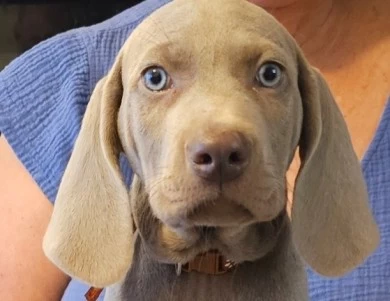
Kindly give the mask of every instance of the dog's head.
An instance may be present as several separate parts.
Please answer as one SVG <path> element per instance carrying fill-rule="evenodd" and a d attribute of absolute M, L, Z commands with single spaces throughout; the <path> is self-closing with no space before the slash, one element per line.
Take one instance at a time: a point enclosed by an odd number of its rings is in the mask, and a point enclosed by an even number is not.
<path fill-rule="evenodd" d="M 319 273 L 330 276 L 341 275 L 360 264 L 376 247 L 379 235 L 368 205 L 367 194 L 359 162 L 353 150 L 346 125 L 329 89 L 319 72 L 310 67 L 292 38 L 276 20 L 261 9 L 245 1 L 234 0 L 224 1 L 177 0 L 156 11 L 133 32 L 121 50 L 110 72 L 97 84 L 86 112 L 82 127 L 60 187 L 53 214 L 44 242 L 46 255 L 68 274 L 97 286 L 104 286 L 119 281 L 130 267 L 133 254 L 133 214 L 128 192 L 121 178 L 118 157 L 121 152 L 125 153 L 136 175 L 138 194 L 142 190 L 143 200 L 161 226 L 162 237 L 176 235 L 181 239 L 190 241 L 191 230 L 203 226 L 235 229 L 275 219 L 286 207 L 286 172 L 298 145 L 302 162 L 295 186 L 292 214 L 292 231 L 295 244 L 306 262 Z"/>

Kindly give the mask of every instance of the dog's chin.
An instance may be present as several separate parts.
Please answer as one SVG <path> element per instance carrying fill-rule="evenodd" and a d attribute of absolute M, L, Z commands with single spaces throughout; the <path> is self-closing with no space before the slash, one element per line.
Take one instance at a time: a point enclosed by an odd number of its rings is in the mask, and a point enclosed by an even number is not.
<path fill-rule="evenodd" d="M 232 201 L 224 199 L 219 199 L 215 201 L 206 202 L 198 206 L 191 211 L 186 218 L 187 224 L 192 226 L 199 227 L 238 227 L 250 224 L 255 222 L 255 218 L 251 212 L 243 206 Z"/>
<path fill-rule="evenodd" d="M 159 262 L 168 263 L 185 263 L 193 259 L 195 256 L 210 250 L 219 250 L 223 255 L 237 263 L 256 260 L 264 256 L 274 247 L 278 236 L 279 228 L 275 219 L 269 222 L 255 222 L 243 208 L 237 208 L 238 214 L 243 221 L 242 223 L 223 218 L 220 218 L 218 222 L 209 222 L 210 213 L 208 212 L 203 215 L 201 212 L 194 214 L 195 222 L 187 222 L 192 225 L 188 227 L 172 227 L 164 223 L 160 223 L 158 227 L 158 238 L 155 240 L 150 240 L 146 242 L 151 256 Z M 244 221 L 244 215 L 248 217 Z"/>
<path fill-rule="evenodd" d="M 166 210 L 162 216 L 158 216 L 161 221 L 172 229 L 180 231 L 182 229 L 208 227 L 208 228 L 235 227 L 239 227 L 252 224 L 256 222 L 255 216 L 247 209 L 243 206 L 230 200 L 223 198 L 218 198 L 217 200 L 205 201 L 194 207 L 194 208 L 182 210 L 178 210 L 170 214 Z"/>
<path fill-rule="evenodd" d="M 243 179 L 235 183 L 231 183 L 222 190 L 218 186 L 195 182 L 191 184 L 181 186 L 175 182 L 169 181 L 164 181 L 163 184 L 156 185 L 152 185 L 153 189 L 148 191 L 150 205 L 154 215 L 165 224 L 171 228 L 177 230 L 195 227 L 238 227 L 260 222 L 268 222 L 275 218 L 279 213 L 284 205 L 283 189 L 271 186 L 266 189 L 260 185 L 256 186 L 251 182 Z"/>
<path fill-rule="evenodd" d="M 165 211 L 158 210 L 162 218 L 154 211 L 150 203 L 145 208 L 147 215 L 153 216 L 154 223 L 139 223 L 141 233 L 146 247 L 150 256 L 159 262 L 168 263 L 185 263 L 192 259 L 198 254 L 211 250 L 218 250 L 227 257 L 237 262 L 248 260 L 256 260 L 273 248 L 275 242 L 277 230 L 273 223 L 275 216 L 266 221 L 260 220 L 248 209 L 242 205 L 226 198 L 218 198 L 212 201 L 204 201 L 190 210 L 183 210 L 180 205 L 180 210 L 172 210 L 167 206 Z"/>

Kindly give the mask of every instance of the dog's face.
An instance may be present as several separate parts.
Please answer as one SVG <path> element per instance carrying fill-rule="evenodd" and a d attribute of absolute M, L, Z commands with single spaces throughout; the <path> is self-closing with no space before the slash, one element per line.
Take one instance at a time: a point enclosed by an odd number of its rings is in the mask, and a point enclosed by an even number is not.
<path fill-rule="evenodd" d="M 250 4 L 227 1 L 223 6 L 217 1 L 211 2 L 206 9 L 200 2 L 182 1 L 179 8 L 172 9 L 168 15 L 165 11 L 156 14 L 134 32 L 124 53 L 123 65 L 124 93 L 119 115 L 118 127 L 123 147 L 136 173 L 142 180 L 154 215 L 174 232 L 181 233 L 182 239 L 192 241 L 193 252 L 202 247 L 192 229 L 203 226 L 214 227 L 223 232 L 232 228 L 272 220 L 284 209 L 286 200 L 285 173 L 299 139 L 302 120 L 302 106 L 297 77 L 296 51 L 288 37 L 279 32 L 281 27 L 268 15 L 260 16 L 257 10 L 248 14 Z M 258 37 L 265 27 L 273 29 L 266 37 Z M 174 244 L 163 243 L 173 248 Z M 215 15 L 215 10 L 223 10 Z"/>
<path fill-rule="evenodd" d="M 298 144 L 301 150 L 302 167 L 296 184 L 293 214 L 293 236 L 301 254 L 311 265 L 324 274 L 340 274 L 361 262 L 377 243 L 377 231 L 369 211 L 363 178 L 342 117 L 323 79 L 307 63 L 293 40 L 277 21 L 261 9 L 245 1 L 176 0 L 154 13 L 135 30 L 123 47 L 109 75 L 98 84 L 87 110 L 82 129 L 60 188 L 53 218 L 45 239 L 48 256 L 67 272 L 95 284 L 107 284 L 120 279 L 128 268 L 132 257 L 132 216 L 137 214 L 130 206 L 126 191 L 119 175 L 118 153 L 124 151 L 142 187 L 143 195 L 136 207 L 149 206 L 163 234 L 161 239 L 177 235 L 183 240 L 191 241 L 197 249 L 192 229 L 210 227 L 231 231 L 230 239 L 238 230 L 246 235 L 246 228 L 254 224 L 273 220 L 286 208 L 285 174 Z M 100 242 L 94 232 L 108 234 L 110 243 Z M 64 237 L 58 238 L 58 228 L 65 226 Z M 340 246 L 329 251 L 330 241 L 336 241 Z M 143 215 L 134 217 L 139 222 Z M 363 220 L 366 228 L 360 229 Z"/>

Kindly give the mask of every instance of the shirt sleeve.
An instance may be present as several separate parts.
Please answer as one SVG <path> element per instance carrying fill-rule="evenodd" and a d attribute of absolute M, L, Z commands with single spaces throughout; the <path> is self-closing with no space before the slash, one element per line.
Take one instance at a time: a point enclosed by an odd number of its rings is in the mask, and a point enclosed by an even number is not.
<path fill-rule="evenodd" d="M 72 31 L 54 37 L 39 44 L 16 59 L 0 73 L 0 132 L 4 135 L 19 159 L 29 172 L 50 201 L 54 202 L 60 181 L 69 158 L 78 133 L 90 94 L 89 81 L 89 67 L 87 50 L 81 37 L 81 31 Z"/>

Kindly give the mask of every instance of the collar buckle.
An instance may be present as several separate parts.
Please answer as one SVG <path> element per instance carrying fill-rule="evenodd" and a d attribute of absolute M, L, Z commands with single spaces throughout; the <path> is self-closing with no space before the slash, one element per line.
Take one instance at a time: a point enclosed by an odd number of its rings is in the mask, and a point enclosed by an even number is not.
<path fill-rule="evenodd" d="M 194 259 L 183 265 L 182 264 L 181 270 L 187 272 L 195 271 L 201 273 L 212 275 L 219 275 L 224 274 L 235 268 L 236 264 L 232 261 L 225 258 L 219 251 L 215 250 L 210 250 L 210 251 L 197 255 Z"/>

